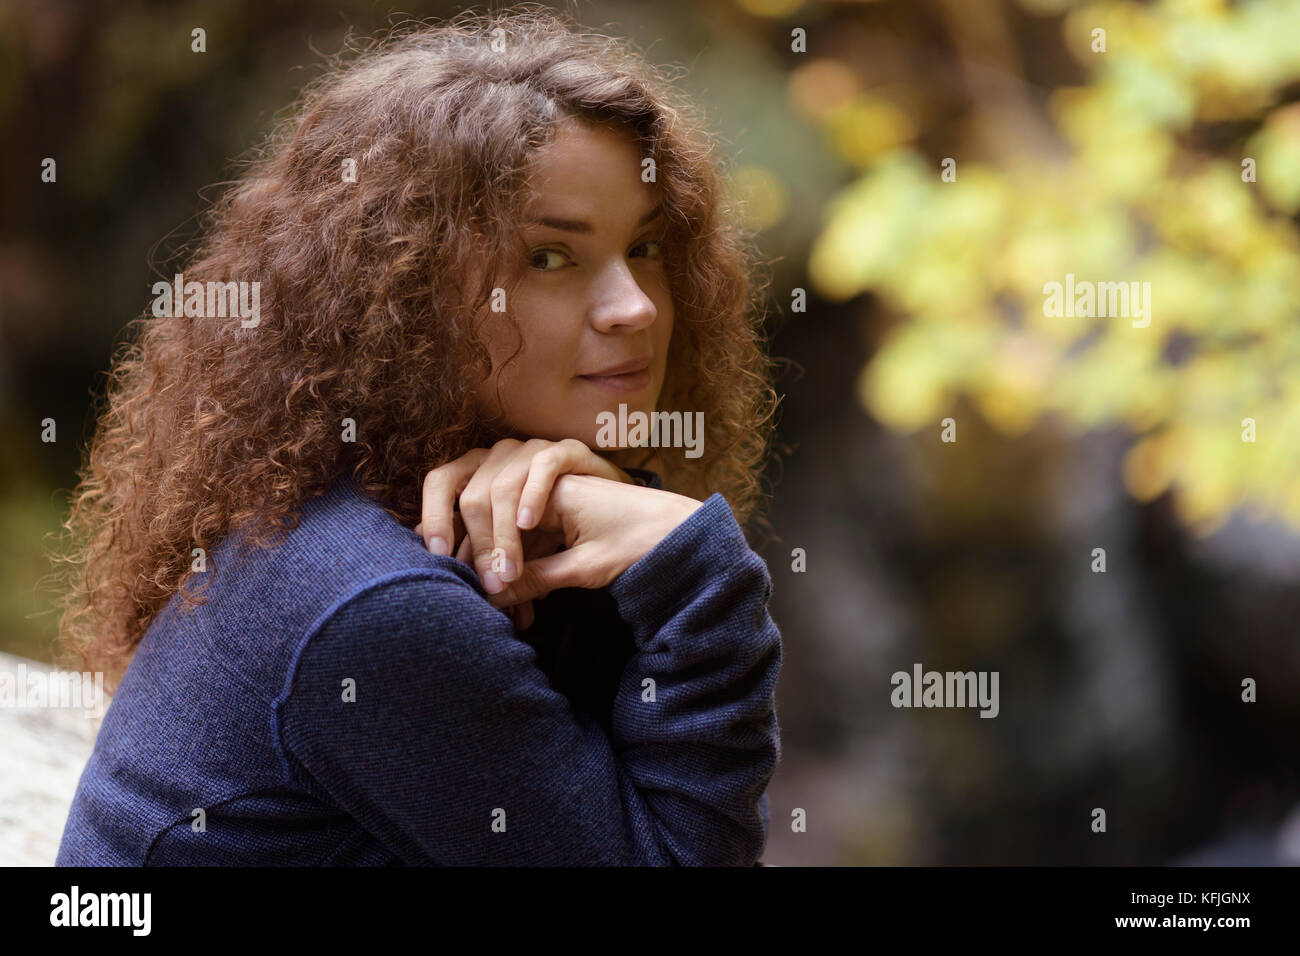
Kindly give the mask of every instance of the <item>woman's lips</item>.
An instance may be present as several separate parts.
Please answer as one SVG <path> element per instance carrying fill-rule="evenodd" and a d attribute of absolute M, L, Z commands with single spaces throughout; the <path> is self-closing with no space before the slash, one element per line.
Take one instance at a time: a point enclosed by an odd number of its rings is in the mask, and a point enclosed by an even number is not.
<path fill-rule="evenodd" d="M 585 376 L 577 376 L 582 380 L 608 390 L 620 392 L 634 392 L 643 390 L 650 385 L 652 378 L 651 371 L 647 368 L 640 371 L 618 375 Z"/>

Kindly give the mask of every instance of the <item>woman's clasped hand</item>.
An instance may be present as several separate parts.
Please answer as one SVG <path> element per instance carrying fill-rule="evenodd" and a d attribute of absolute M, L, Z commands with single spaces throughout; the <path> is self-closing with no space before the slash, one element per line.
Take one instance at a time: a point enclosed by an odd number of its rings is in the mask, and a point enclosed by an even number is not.
<path fill-rule="evenodd" d="M 534 619 L 533 600 L 564 587 L 602 588 L 642 557 L 699 507 L 700 502 L 689 497 L 636 484 L 628 474 L 574 438 L 560 441 L 503 439 L 488 449 L 476 449 L 427 473 L 423 482 L 422 519 L 415 529 L 431 553 L 453 556 L 475 569 L 491 604 L 507 612 L 521 631 L 531 626 Z"/>

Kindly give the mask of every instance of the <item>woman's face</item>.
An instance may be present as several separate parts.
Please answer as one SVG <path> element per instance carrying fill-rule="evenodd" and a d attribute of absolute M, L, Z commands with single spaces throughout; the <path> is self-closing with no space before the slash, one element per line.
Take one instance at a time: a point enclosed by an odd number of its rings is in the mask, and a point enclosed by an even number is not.
<path fill-rule="evenodd" d="M 577 438 L 599 453 L 596 437 L 600 412 L 653 412 L 663 384 L 674 316 L 661 242 L 667 228 L 656 184 L 642 182 L 642 155 L 631 135 L 570 121 L 535 157 L 530 174 L 530 199 L 520 226 L 526 249 L 523 262 L 506 267 L 522 270 L 522 278 L 505 304 L 523 339 L 521 351 L 506 364 L 519 342 L 505 321 L 489 312 L 483 329 L 496 374 L 476 389 L 482 412 L 517 437 L 550 439 Z"/>

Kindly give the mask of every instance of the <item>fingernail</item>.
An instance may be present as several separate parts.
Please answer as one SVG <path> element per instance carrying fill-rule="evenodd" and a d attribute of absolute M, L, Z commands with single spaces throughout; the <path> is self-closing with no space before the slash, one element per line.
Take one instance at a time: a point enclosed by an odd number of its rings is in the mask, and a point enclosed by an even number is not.
<path fill-rule="evenodd" d="M 485 590 L 490 594 L 495 594 L 499 592 L 504 588 L 500 578 L 496 572 L 492 571 L 487 571 L 483 577 L 483 582 Z"/>
<path fill-rule="evenodd" d="M 531 528 L 534 520 L 534 516 L 531 508 L 525 506 L 520 508 L 517 517 L 517 527 L 524 528 Z"/>
<path fill-rule="evenodd" d="M 515 580 L 517 576 L 517 569 L 515 563 L 512 559 L 505 559 L 501 566 L 500 575 L 501 580 L 507 582 L 511 582 Z"/>
<path fill-rule="evenodd" d="M 428 550 L 432 553 L 446 556 L 450 556 L 450 548 L 445 540 L 437 536 L 429 537 L 428 544 Z"/>

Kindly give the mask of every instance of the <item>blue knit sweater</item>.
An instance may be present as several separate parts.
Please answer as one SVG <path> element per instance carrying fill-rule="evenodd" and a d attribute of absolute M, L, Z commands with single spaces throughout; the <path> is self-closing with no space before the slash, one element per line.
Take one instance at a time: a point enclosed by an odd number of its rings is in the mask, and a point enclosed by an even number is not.
<path fill-rule="evenodd" d="M 535 604 L 536 624 L 524 633 L 487 601 L 476 574 L 461 561 L 428 553 L 417 537 L 345 478 L 305 504 L 299 524 L 273 550 L 247 547 L 233 534 L 211 556 L 206 604 L 184 611 L 178 596 L 164 607 L 143 638 L 109 707 L 72 803 L 56 864 L 62 865 L 754 865 L 764 849 L 769 821 L 765 789 L 781 753 L 773 693 L 782 657 L 780 636 L 766 610 L 771 586 L 766 566 L 749 547 L 725 499 L 717 493 L 605 590 L 564 589 Z"/>

